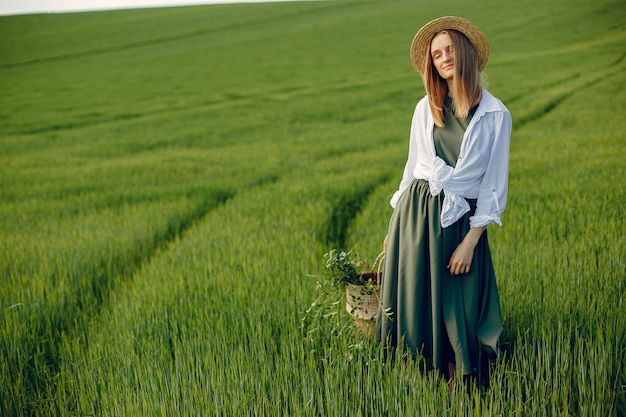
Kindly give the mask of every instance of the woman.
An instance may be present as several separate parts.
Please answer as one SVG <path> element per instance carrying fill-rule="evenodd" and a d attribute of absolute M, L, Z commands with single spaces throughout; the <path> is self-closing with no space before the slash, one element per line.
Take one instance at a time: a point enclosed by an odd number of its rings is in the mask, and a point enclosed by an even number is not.
<path fill-rule="evenodd" d="M 399 188 L 390 201 L 394 209 L 385 243 L 386 256 L 376 337 L 385 347 L 393 346 L 424 356 L 428 364 L 452 380 L 456 371 L 465 376 L 478 375 L 482 350 L 494 355 L 502 328 L 501 310 L 486 229 L 492 222 L 501 225 L 500 216 L 505 207 L 508 183 L 508 157 L 512 118 L 505 106 L 482 87 L 480 73 L 488 60 L 489 46 L 484 34 L 472 23 L 459 17 L 442 17 L 428 23 L 418 31 L 411 46 L 411 58 L 414 67 L 423 79 L 427 95 L 417 104 L 412 120 L 408 158 Z"/>

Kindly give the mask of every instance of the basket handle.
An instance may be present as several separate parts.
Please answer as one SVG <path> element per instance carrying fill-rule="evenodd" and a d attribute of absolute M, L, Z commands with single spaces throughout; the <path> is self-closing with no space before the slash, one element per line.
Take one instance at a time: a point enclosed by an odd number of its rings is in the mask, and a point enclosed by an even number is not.
<path fill-rule="evenodd" d="M 370 272 L 376 272 L 377 287 L 381 286 L 380 285 L 383 264 L 385 255 L 385 251 L 382 251 L 376 258 L 372 266 L 372 271 Z"/>

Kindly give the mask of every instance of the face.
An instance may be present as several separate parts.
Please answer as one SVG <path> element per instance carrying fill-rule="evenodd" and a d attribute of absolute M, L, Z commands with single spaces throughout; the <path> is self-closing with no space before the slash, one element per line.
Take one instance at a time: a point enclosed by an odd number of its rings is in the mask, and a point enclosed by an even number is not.
<path fill-rule="evenodd" d="M 450 37 L 447 33 L 438 33 L 433 39 L 431 43 L 431 56 L 435 67 L 440 76 L 449 83 L 454 79 L 454 46 Z"/>

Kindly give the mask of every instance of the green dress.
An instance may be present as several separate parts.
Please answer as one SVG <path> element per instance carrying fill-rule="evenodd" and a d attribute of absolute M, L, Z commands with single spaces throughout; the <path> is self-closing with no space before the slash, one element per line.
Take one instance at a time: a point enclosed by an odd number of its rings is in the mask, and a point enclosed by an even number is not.
<path fill-rule="evenodd" d="M 376 338 L 384 347 L 397 347 L 424 357 L 429 365 L 447 374 L 448 363 L 454 363 L 458 372 L 465 375 L 478 374 L 482 349 L 491 354 L 497 353 L 497 342 L 502 330 L 502 321 L 499 298 L 486 230 L 476 247 L 470 273 L 454 276 L 448 273 L 447 264 L 453 252 L 470 229 L 469 219 L 476 209 L 476 200 L 468 200 L 471 210 L 451 226 L 442 229 L 440 218 L 444 195 L 431 196 L 428 181 L 415 179 L 400 197 L 389 223 L 381 297 L 381 307 L 377 317 Z M 474 112 L 474 108 L 467 119 L 457 119 L 452 111 L 444 111 L 445 128 L 435 128 L 433 135 L 437 155 L 452 167 L 456 165 L 464 133 Z M 446 107 L 451 109 L 452 103 L 447 98 Z"/>

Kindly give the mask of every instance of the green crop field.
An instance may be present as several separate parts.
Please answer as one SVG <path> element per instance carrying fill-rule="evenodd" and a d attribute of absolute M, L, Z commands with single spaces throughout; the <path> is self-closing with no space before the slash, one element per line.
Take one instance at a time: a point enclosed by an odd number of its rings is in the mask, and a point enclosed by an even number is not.
<path fill-rule="evenodd" d="M 626 3 L 621 0 L 523 0 L 466 2 L 461 0 L 377 1 L 335 1 L 206 6 L 67 14 L 0 17 L 0 413 L 8 416 L 626 416 L 626 230 L 624 221 L 626 194 Z M 406 157 L 410 117 L 424 90 L 409 61 L 409 45 L 417 29 L 431 18 L 451 14 L 463 16 L 477 23 L 490 39 L 491 55 L 486 71 L 490 90 L 510 108 L 515 123 L 511 141 L 509 199 L 502 226 L 489 228 L 505 323 L 501 357 L 492 365 L 489 388 L 449 395 L 445 380 L 419 370 L 415 361 L 386 359 L 374 342 L 358 334 L 336 293 L 311 306 L 326 287 L 319 277 L 325 252 L 332 248 L 355 249 L 371 263 L 380 250 L 391 211 L 388 201 L 400 181 Z"/>

